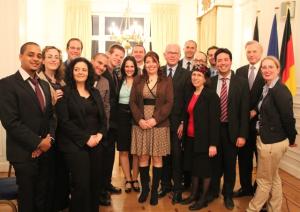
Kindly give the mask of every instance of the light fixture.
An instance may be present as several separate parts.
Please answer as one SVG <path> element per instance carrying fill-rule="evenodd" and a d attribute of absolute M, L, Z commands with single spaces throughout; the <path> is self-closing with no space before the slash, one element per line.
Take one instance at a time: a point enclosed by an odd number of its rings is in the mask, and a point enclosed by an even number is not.
<path fill-rule="evenodd" d="M 121 43 L 124 48 L 127 49 L 131 48 L 131 42 L 138 43 L 142 43 L 144 39 L 144 31 L 143 26 L 139 25 L 138 21 L 134 20 L 134 18 L 130 17 L 130 13 L 129 0 L 127 2 L 127 7 L 125 10 L 123 17 L 122 17 L 120 26 L 116 26 L 118 25 L 114 22 L 111 22 L 111 23 L 108 29 L 110 34 L 110 39 L 119 43 Z"/>

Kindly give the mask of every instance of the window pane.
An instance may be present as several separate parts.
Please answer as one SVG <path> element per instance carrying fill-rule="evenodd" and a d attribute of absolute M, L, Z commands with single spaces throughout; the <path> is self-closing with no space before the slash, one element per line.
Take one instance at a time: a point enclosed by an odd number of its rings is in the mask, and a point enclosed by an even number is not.
<path fill-rule="evenodd" d="M 91 54 L 92 56 L 96 54 L 97 52 L 98 54 L 99 48 L 98 50 L 99 45 L 98 44 L 98 40 L 92 40 L 92 45 Z"/>
<path fill-rule="evenodd" d="M 99 16 L 97 15 L 92 15 L 92 35 L 99 35 Z"/>

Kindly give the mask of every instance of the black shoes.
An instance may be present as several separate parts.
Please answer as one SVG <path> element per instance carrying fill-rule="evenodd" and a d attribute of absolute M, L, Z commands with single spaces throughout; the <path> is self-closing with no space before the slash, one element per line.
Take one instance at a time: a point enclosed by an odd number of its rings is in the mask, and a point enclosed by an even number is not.
<path fill-rule="evenodd" d="M 207 202 L 203 200 L 198 200 L 198 201 L 193 204 L 194 205 L 189 206 L 189 210 L 199 210 L 205 207 L 207 207 Z"/>
<path fill-rule="evenodd" d="M 147 199 L 149 193 L 149 189 L 145 189 L 143 190 L 142 188 L 142 191 L 138 199 L 138 202 L 141 203 L 145 202 Z"/>
<path fill-rule="evenodd" d="M 233 199 L 229 197 L 225 197 L 224 200 L 224 204 L 227 209 L 232 210 L 234 208 L 234 204 Z"/>
<path fill-rule="evenodd" d="M 182 193 L 178 191 L 176 192 L 174 192 L 172 199 L 172 204 L 174 204 L 182 202 Z"/>
<path fill-rule="evenodd" d="M 188 198 L 182 199 L 184 200 L 180 203 L 183 205 L 187 205 L 190 204 L 195 201 L 196 201 L 196 197 L 191 195 L 192 196 L 189 196 Z"/>
<path fill-rule="evenodd" d="M 209 203 L 218 198 L 220 196 L 217 194 L 208 194 L 206 200 L 207 198 L 207 203 Z"/>
<path fill-rule="evenodd" d="M 234 192 L 233 191 L 233 196 L 234 198 L 248 196 L 253 196 L 253 191 L 249 191 L 243 190 L 241 187 L 240 189 Z"/>
<path fill-rule="evenodd" d="M 103 206 L 110 206 L 111 204 L 111 200 L 109 192 L 105 191 L 101 191 L 100 194 L 99 200 L 99 204 Z"/>
<path fill-rule="evenodd" d="M 107 191 L 108 191 L 112 194 L 121 194 L 122 190 L 121 189 L 116 187 L 111 184 L 107 187 Z"/>
<path fill-rule="evenodd" d="M 133 180 L 135 181 L 131 181 L 131 185 L 132 189 L 136 192 L 140 192 L 140 189 L 138 180 Z"/>
<path fill-rule="evenodd" d="M 158 195 L 157 191 L 151 191 L 150 205 L 157 205 L 158 203 Z"/>
<path fill-rule="evenodd" d="M 130 193 L 132 189 L 132 185 L 131 181 L 126 181 L 125 184 L 125 191 L 126 193 Z M 129 185 L 130 185 L 130 187 L 126 186 Z"/>
<path fill-rule="evenodd" d="M 161 198 L 165 196 L 170 192 L 171 192 L 171 189 L 161 189 L 158 193 L 158 198 Z"/>

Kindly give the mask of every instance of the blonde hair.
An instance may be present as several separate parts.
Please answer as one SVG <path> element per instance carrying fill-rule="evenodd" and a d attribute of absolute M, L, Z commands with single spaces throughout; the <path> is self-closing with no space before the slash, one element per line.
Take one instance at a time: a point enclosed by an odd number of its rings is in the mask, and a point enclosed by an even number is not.
<path fill-rule="evenodd" d="M 269 60 L 273 61 L 276 67 L 276 68 L 280 70 L 281 67 L 280 64 L 279 60 L 275 57 L 273 56 L 267 56 L 263 58 L 261 62 L 261 65 L 265 60 Z"/>

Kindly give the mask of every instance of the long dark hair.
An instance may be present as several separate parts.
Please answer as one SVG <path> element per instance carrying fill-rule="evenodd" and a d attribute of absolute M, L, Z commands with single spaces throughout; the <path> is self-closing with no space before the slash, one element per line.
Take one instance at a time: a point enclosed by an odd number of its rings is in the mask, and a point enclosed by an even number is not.
<path fill-rule="evenodd" d="M 153 51 L 149 51 L 144 57 L 144 65 L 142 78 L 145 78 L 143 79 L 148 80 L 149 78 L 148 74 L 145 67 L 146 61 L 147 58 L 149 57 L 153 59 L 153 61 L 157 63 L 158 65 L 158 73 L 157 71 L 158 76 L 158 80 L 160 80 L 163 76 L 163 72 L 161 68 L 160 67 L 159 57 L 157 53 Z"/>
<path fill-rule="evenodd" d="M 77 88 L 75 80 L 73 74 L 75 65 L 79 62 L 82 62 L 86 64 L 88 68 L 88 75 L 87 79 L 85 83 L 85 86 L 88 91 L 90 91 L 93 89 L 94 79 L 94 70 L 93 66 L 87 59 L 82 57 L 78 57 L 71 61 L 68 67 L 67 73 L 66 77 L 67 85 L 73 89 L 75 89 Z"/>
<path fill-rule="evenodd" d="M 134 66 L 134 72 L 133 77 L 134 77 L 138 74 L 138 70 L 137 63 L 134 57 L 132 56 L 126 56 L 123 61 L 122 66 L 121 64 L 121 69 L 120 69 L 122 77 L 121 76 L 121 80 L 124 81 L 126 78 L 126 74 L 125 70 L 126 62 L 128 61 L 132 61 Z"/>

